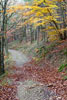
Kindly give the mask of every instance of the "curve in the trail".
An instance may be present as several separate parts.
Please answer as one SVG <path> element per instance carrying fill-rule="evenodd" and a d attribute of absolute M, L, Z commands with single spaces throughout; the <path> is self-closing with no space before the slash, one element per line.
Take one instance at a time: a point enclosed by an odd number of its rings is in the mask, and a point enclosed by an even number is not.
<path fill-rule="evenodd" d="M 52 91 L 48 89 L 48 87 L 41 83 L 36 81 L 31 80 L 33 79 L 28 79 L 23 81 L 18 81 L 16 82 L 20 85 L 17 86 L 17 96 L 19 100 L 23 100 L 21 99 L 26 100 L 53 100 L 54 95 L 56 98 L 56 94 Z M 15 61 L 17 67 L 21 67 L 22 68 L 24 63 L 28 62 L 29 60 L 30 62 L 29 58 L 19 51 L 13 50 L 9 50 L 10 55 L 11 54 L 13 61 Z M 21 71 L 17 70 L 20 71 L 18 72 L 22 74 L 22 69 Z"/>
<path fill-rule="evenodd" d="M 9 50 L 10 55 L 11 54 L 13 62 L 14 60 L 16 64 L 16 66 L 18 66 L 22 67 L 23 64 L 29 61 L 29 58 L 19 51 L 15 50 Z"/>

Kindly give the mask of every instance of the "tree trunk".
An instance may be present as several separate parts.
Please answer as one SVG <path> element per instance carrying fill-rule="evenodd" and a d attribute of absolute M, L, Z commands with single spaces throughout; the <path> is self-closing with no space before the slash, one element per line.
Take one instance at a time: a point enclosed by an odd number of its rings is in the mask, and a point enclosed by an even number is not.
<path fill-rule="evenodd" d="M 5 72 L 4 67 L 4 37 L 1 37 L 0 42 L 0 75 L 1 75 Z"/>
<path fill-rule="evenodd" d="M 39 46 L 39 27 L 37 27 L 37 43 Z"/>
<path fill-rule="evenodd" d="M 35 38 L 35 42 L 37 39 L 37 33 L 35 28 L 34 32 L 35 36 L 34 34 Z"/>
<path fill-rule="evenodd" d="M 0 39 L 0 66 L 1 64 L 1 37 Z"/>
<path fill-rule="evenodd" d="M 7 15 L 4 17 L 6 17 L 5 26 L 5 35 L 4 33 L 5 37 L 5 42 L 4 40 L 5 44 L 5 53 L 7 57 L 8 53 L 8 43 L 6 34 L 7 32 Z"/>
<path fill-rule="evenodd" d="M 30 28 L 31 39 L 31 43 L 32 43 L 34 39 L 33 34 L 32 24 Z"/>
<path fill-rule="evenodd" d="M 1 47 L 0 50 L 1 48 L 0 53 L 0 61 L 1 59 L 0 66 L 0 74 L 3 74 L 5 72 L 4 65 L 4 46 L 5 38 L 4 40 L 5 33 L 5 29 L 6 17 L 6 8 L 8 0 L 5 0 L 2 8 L 3 11 L 2 16 L 2 20 L 3 18 L 2 23 L 1 32 L 2 34 L 0 42 Z"/>
<path fill-rule="evenodd" d="M 6 36 L 5 39 L 5 55 L 8 56 L 8 42 Z"/>

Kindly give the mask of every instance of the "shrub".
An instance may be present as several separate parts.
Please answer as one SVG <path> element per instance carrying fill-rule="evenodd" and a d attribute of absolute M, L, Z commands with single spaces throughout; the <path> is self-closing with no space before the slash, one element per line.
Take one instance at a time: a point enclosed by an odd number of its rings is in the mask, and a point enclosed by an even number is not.
<path fill-rule="evenodd" d="M 59 72 L 62 72 L 67 66 L 67 64 L 63 64 L 59 67 L 58 71 L 59 69 Z"/>

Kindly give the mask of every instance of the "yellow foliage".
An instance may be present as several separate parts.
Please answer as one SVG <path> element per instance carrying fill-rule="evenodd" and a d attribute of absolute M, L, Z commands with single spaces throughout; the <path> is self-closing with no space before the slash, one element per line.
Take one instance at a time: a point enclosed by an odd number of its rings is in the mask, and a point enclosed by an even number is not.
<path fill-rule="evenodd" d="M 35 57 L 33 57 L 33 60 L 37 61 L 41 60 L 39 58 Z"/>
<path fill-rule="evenodd" d="M 67 30 L 67 28 L 63 28 L 57 31 L 63 32 L 63 31 Z"/>
<path fill-rule="evenodd" d="M 4 59 L 7 59 L 8 57 L 9 56 L 4 56 Z"/>
<path fill-rule="evenodd" d="M 35 51 L 36 53 L 39 52 L 39 49 L 36 48 Z"/>
<path fill-rule="evenodd" d="M 58 16 L 56 9 L 58 9 L 58 5 L 57 7 L 56 2 L 61 2 L 64 0 L 34 0 L 33 4 L 29 5 L 28 3 L 25 5 L 12 6 L 7 10 L 7 14 L 8 12 L 9 14 L 17 11 L 18 10 L 23 11 L 23 15 L 22 13 L 23 18 L 25 18 L 25 22 L 21 24 L 23 25 L 30 24 L 30 25 L 34 24 L 32 25 L 36 27 L 41 26 L 46 26 L 48 27 L 44 30 L 47 31 L 48 31 L 48 35 L 50 40 L 52 40 L 59 39 L 57 38 L 60 33 L 61 32 L 65 30 L 65 29 L 60 30 L 58 26 L 58 22 L 60 25 L 60 21 L 57 21 L 57 18 L 59 18 L 59 14 Z M 49 24 L 52 23 L 52 26 Z M 57 28 L 56 26 L 57 24 Z M 50 31 L 52 32 L 49 32 Z"/>

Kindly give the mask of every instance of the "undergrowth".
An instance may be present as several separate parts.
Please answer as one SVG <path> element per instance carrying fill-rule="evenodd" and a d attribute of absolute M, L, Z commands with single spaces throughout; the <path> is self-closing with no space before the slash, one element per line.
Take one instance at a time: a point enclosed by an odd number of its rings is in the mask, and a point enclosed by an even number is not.
<path fill-rule="evenodd" d="M 58 71 L 61 72 L 62 72 L 64 69 L 66 74 L 67 73 L 67 64 L 63 64 L 59 67 Z M 62 78 L 66 80 L 67 80 L 67 75 L 66 75 Z"/>

